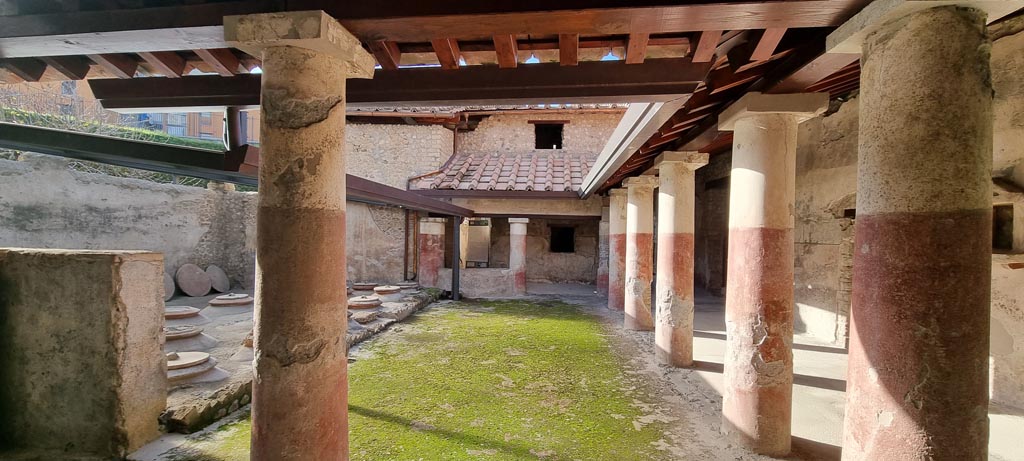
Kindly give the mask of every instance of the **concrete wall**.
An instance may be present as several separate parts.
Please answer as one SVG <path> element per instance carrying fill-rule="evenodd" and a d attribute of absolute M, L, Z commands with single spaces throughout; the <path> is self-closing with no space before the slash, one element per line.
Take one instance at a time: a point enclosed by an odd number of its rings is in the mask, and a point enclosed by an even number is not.
<path fill-rule="evenodd" d="M 482 120 L 474 131 L 459 132 L 458 153 L 537 152 L 544 153 L 552 150 L 535 150 L 535 138 L 534 125 L 528 122 L 532 120 L 569 120 L 563 129 L 563 144 L 561 152 L 577 154 L 592 154 L 596 158 L 616 127 L 623 112 L 581 113 L 505 114 L 492 115 Z"/>
<path fill-rule="evenodd" d="M 452 154 L 454 132 L 441 126 L 384 125 L 380 124 L 350 124 L 346 126 L 347 173 L 404 190 L 406 190 L 408 178 L 437 170 Z"/>
<path fill-rule="evenodd" d="M 166 406 L 167 380 L 162 344 L 163 310 L 162 257 L 155 253 L 0 249 L 0 460 L 29 454 L 30 459 L 119 459 L 159 435 L 158 418 Z"/>
<path fill-rule="evenodd" d="M 70 171 L 65 159 L 34 154 L 23 154 L 18 162 L 0 160 L 0 247 L 14 247 L 157 251 L 163 253 L 166 267 L 170 274 L 184 263 L 194 263 L 204 267 L 212 263 L 222 267 L 235 284 L 253 287 L 254 267 L 256 194 L 207 190 L 196 187 L 161 184 L 143 180 L 116 177 L 104 174 Z"/>

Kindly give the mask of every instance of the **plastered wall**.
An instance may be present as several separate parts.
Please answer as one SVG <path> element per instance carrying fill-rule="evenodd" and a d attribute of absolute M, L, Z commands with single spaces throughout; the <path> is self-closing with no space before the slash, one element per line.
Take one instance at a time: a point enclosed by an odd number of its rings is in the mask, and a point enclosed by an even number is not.
<path fill-rule="evenodd" d="M 505 114 L 492 115 L 482 120 L 474 131 L 459 132 L 458 149 L 460 153 L 533 152 L 545 153 L 558 152 L 577 154 L 592 154 L 595 158 L 602 150 L 621 118 L 621 111 L 599 113 Z M 543 150 L 535 150 L 535 138 L 534 125 L 528 122 L 537 120 L 568 120 L 563 129 L 563 145 L 561 151 Z"/>

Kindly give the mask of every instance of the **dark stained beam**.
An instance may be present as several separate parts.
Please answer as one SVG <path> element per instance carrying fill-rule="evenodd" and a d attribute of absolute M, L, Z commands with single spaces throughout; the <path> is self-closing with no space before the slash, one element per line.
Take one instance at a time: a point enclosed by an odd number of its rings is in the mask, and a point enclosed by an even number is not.
<path fill-rule="evenodd" d="M 517 67 L 518 59 L 518 49 L 516 40 L 514 35 L 509 34 L 497 35 L 493 37 L 493 42 L 498 63 L 500 68 L 513 68 Z"/>
<path fill-rule="evenodd" d="M 80 80 L 86 77 L 90 69 L 88 62 L 79 56 L 51 56 L 40 58 L 43 62 L 63 75 L 70 80 Z"/>
<path fill-rule="evenodd" d="M 580 42 L 578 34 L 560 34 L 558 42 L 559 56 L 559 61 L 562 66 L 574 66 L 578 65 L 579 61 L 578 57 L 579 53 Z"/>
<path fill-rule="evenodd" d="M 219 48 L 215 49 L 196 49 L 195 52 L 205 63 L 213 68 L 215 72 L 222 76 L 229 77 L 237 74 L 240 62 L 237 56 L 229 48 Z"/>
<path fill-rule="evenodd" d="M 350 80 L 347 85 L 347 102 L 349 106 L 455 104 L 481 103 L 487 104 L 535 102 L 573 103 L 578 102 L 645 102 L 669 100 L 692 92 L 707 75 L 711 63 L 693 63 L 687 58 L 648 59 L 642 64 L 626 65 L 621 62 L 582 62 L 577 66 L 562 66 L 557 63 L 534 64 L 513 69 L 503 69 L 493 66 L 473 66 L 450 72 L 435 68 L 405 68 L 394 71 L 377 70 L 373 79 Z M 174 80 L 150 78 L 141 78 L 123 81 L 108 80 L 89 80 L 90 85 L 96 97 L 109 109 L 165 108 L 199 106 L 253 106 L 259 104 L 260 78 L 259 74 L 241 74 L 230 78 L 215 76 L 189 76 Z"/>
<path fill-rule="evenodd" d="M 439 63 L 443 69 L 452 70 L 460 68 L 459 58 L 461 54 L 456 39 L 442 38 L 440 39 L 431 39 L 430 41 L 437 56 Z"/>
<path fill-rule="evenodd" d="M 88 57 L 105 70 L 115 76 L 122 79 L 131 79 L 138 68 L 138 62 L 124 54 L 102 54 L 98 55 L 89 55 Z"/>
<path fill-rule="evenodd" d="M 229 15 L 316 9 L 324 9 L 363 41 L 388 40 L 406 43 L 427 42 L 440 36 L 462 40 L 490 40 L 494 35 L 517 34 L 526 28 L 534 35 L 580 34 L 585 36 L 624 35 L 637 31 L 654 34 L 711 30 L 828 27 L 837 26 L 858 11 L 869 0 L 729 0 L 689 2 L 682 5 L 653 0 L 634 2 L 626 0 L 583 1 L 451 2 L 424 2 L 420 0 L 399 0 L 357 3 L 322 0 L 250 0 L 110 10 L 66 12 L 16 16 L 0 16 L 0 55 L 7 57 L 24 57 L 219 48 L 227 47 L 223 39 L 222 17 Z"/>
<path fill-rule="evenodd" d="M 722 34 L 723 30 L 709 30 L 701 32 L 697 45 L 694 50 L 693 57 L 693 62 L 709 62 L 713 60 L 715 56 L 715 52 Z"/>
<path fill-rule="evenodd" d="M 180 78 L 184 71 L 186 66 L 186 61 L 178 53 L 171 51 L 160 51 L 156 52 L 142 52 L 138 54 L 156 70 L 163 75 L 170 78 Z"/>
<path fill-rule="evenodd" d="M 0 67 L 26 82 L 38 82 L 46 70 L 46 64 L 35 59 L 27 58 L 10 59 L 0 60 Z"/>
<path fill-rule="evenodd" d="M 765 93 L 785 93 L 800 92 L 845 67 L 859 60 L 860 54 L 842 54 L 824 53 L 814 58 L 799 69 L 784 78 L 771 88 Z"/>
<path fill-rule="evenodd" d="M 398 69 L 402 52 L 399 48 L 397 42 L 382 40 L 377 40 L 369 43 L 369 47 L 382 69 L 390 70 L 394 70 Z"/>
<path fill-rule="evenodd" d="M 625 60 L 626 64 L 638 64 L 643 63 L 646 56 L 648 44 L 651 35 L 647 33 L 631 33 L 629 36 Z"/>

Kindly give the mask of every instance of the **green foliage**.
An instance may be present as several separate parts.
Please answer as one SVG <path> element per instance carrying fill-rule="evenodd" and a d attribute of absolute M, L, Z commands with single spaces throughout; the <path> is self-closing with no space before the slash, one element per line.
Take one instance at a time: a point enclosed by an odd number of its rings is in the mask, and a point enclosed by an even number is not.
<path fill-rule="evenodd" d="M 640 460 L 669 458 L 653 447 L 667 429 L 663 423 L 641 424 L 647 387 L 642 380 L 625 372 L 598 320 L 562 302 L 493 301 L 474 303 L 458 303 L 426 310 L 394 332 L 364 343 L 349 371 L 350 446 L 351 460 L 508 460 L 531 459 L 576 460 Z M 245 447 L 251 430 L 247 419 L 227 426 L 191 446 L 188 459 L 219 460 L 249 459 Z"/>
<path fill-rule="evenodd" d="M 98 134 L 114 137 L 217 151 L 224 151 L 224 145 L 218 141 L 202 140 L 170 135 L 164 132 L 139 128 L 128 127 L 88 120 L 83 120 L 67 116 L 41 113 L 6 107 L 0 107 L 0 121 L 49 128 L 54 128 L 78 132 Z"/>

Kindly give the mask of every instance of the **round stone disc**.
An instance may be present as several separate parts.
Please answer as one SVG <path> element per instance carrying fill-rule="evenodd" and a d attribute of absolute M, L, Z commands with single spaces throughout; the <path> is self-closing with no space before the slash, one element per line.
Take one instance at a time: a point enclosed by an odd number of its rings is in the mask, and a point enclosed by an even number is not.
<path fill-rule="evenodd" d="M 405 281 L 395 284 L 405 290 L 406 289 L 415 289 L 419 287 L 418 283 L 414 281 Z"/>
<path fill-rule="evenodd" d="M 205 271 L 210 278 L 212 289 L 217 292 L 224 293 L 230 290 L 230 281 L 227 275 L 222 269 L 215 265 L 209 265 Z"/>
<path fill-rule="evenodd" d="M 172 319 L 179 319 L 197 316 L 201 310 L 192 307 L 184 306 L 169 306 L 165 308 L 165 319 L 171 320 Z"/>
<path fill-rule="evenodd" d="M 163 277 L 164 283 L 164 301 L 170 300 L 173 296 L 175 292 L 176 287 L 173 279 L 169 274 L 165 272 Z"/>
<path fill-rule="evenodd" d="M 208 353 L 202 352 L 177 352 L 177 359 L 168 359 L 167 366 L 168 370 L 175 370 L 189 367 L 201 364 L 209 360 L 210 356 Z"/>
<path fill-rule="evenodd" d="M 221 295 L 209 301 L 209 305 L 217 307 L 232 306 L 239 306 L 251 304 L 255 301 L 251 296 L 243 293 L 239 294 L 233 293 L 228 293 L 230 294 Z"/>
<path fill-rule="evenodd" d="M 356 290 L 371 290 L 375 288 L 379 284 L 371 282 L 352 282 L 352 288 Z"/>
<path fill-rule="evenodd" d="M 402 288 L 399 286 L 385 285 L 387 286 L 379 286 L 374 288 L 374 292 L 379 295 L 386 295 L 395 294 L 401 291 Z"/>
<path fill-rule="evenodd" d="M 203 329 L 199 327 L 188 325 L 183 326 L 176 326 L 164 327 L 164 331 L 166 340 L 171 340 L 182 339 L 196 336 L 202 333 Z"/>
<path fill-rule="evenodd" d="M 381 305 L 380 299 L 375 295 L 367 295 L 363 296 L 359 296 L 348 299 L 348 307 L 354 309 L 368 309 L 377 307 Z"/>
<path fill-rule="evenodd" d="M 176 271 L 175 280 L 179 288 L 187 295 L 193 297 L 200 297 L 205 296 L 210 292 L 212 283 L 209 275 L 198 266 L 194 264 L 184 264 Z"/>

